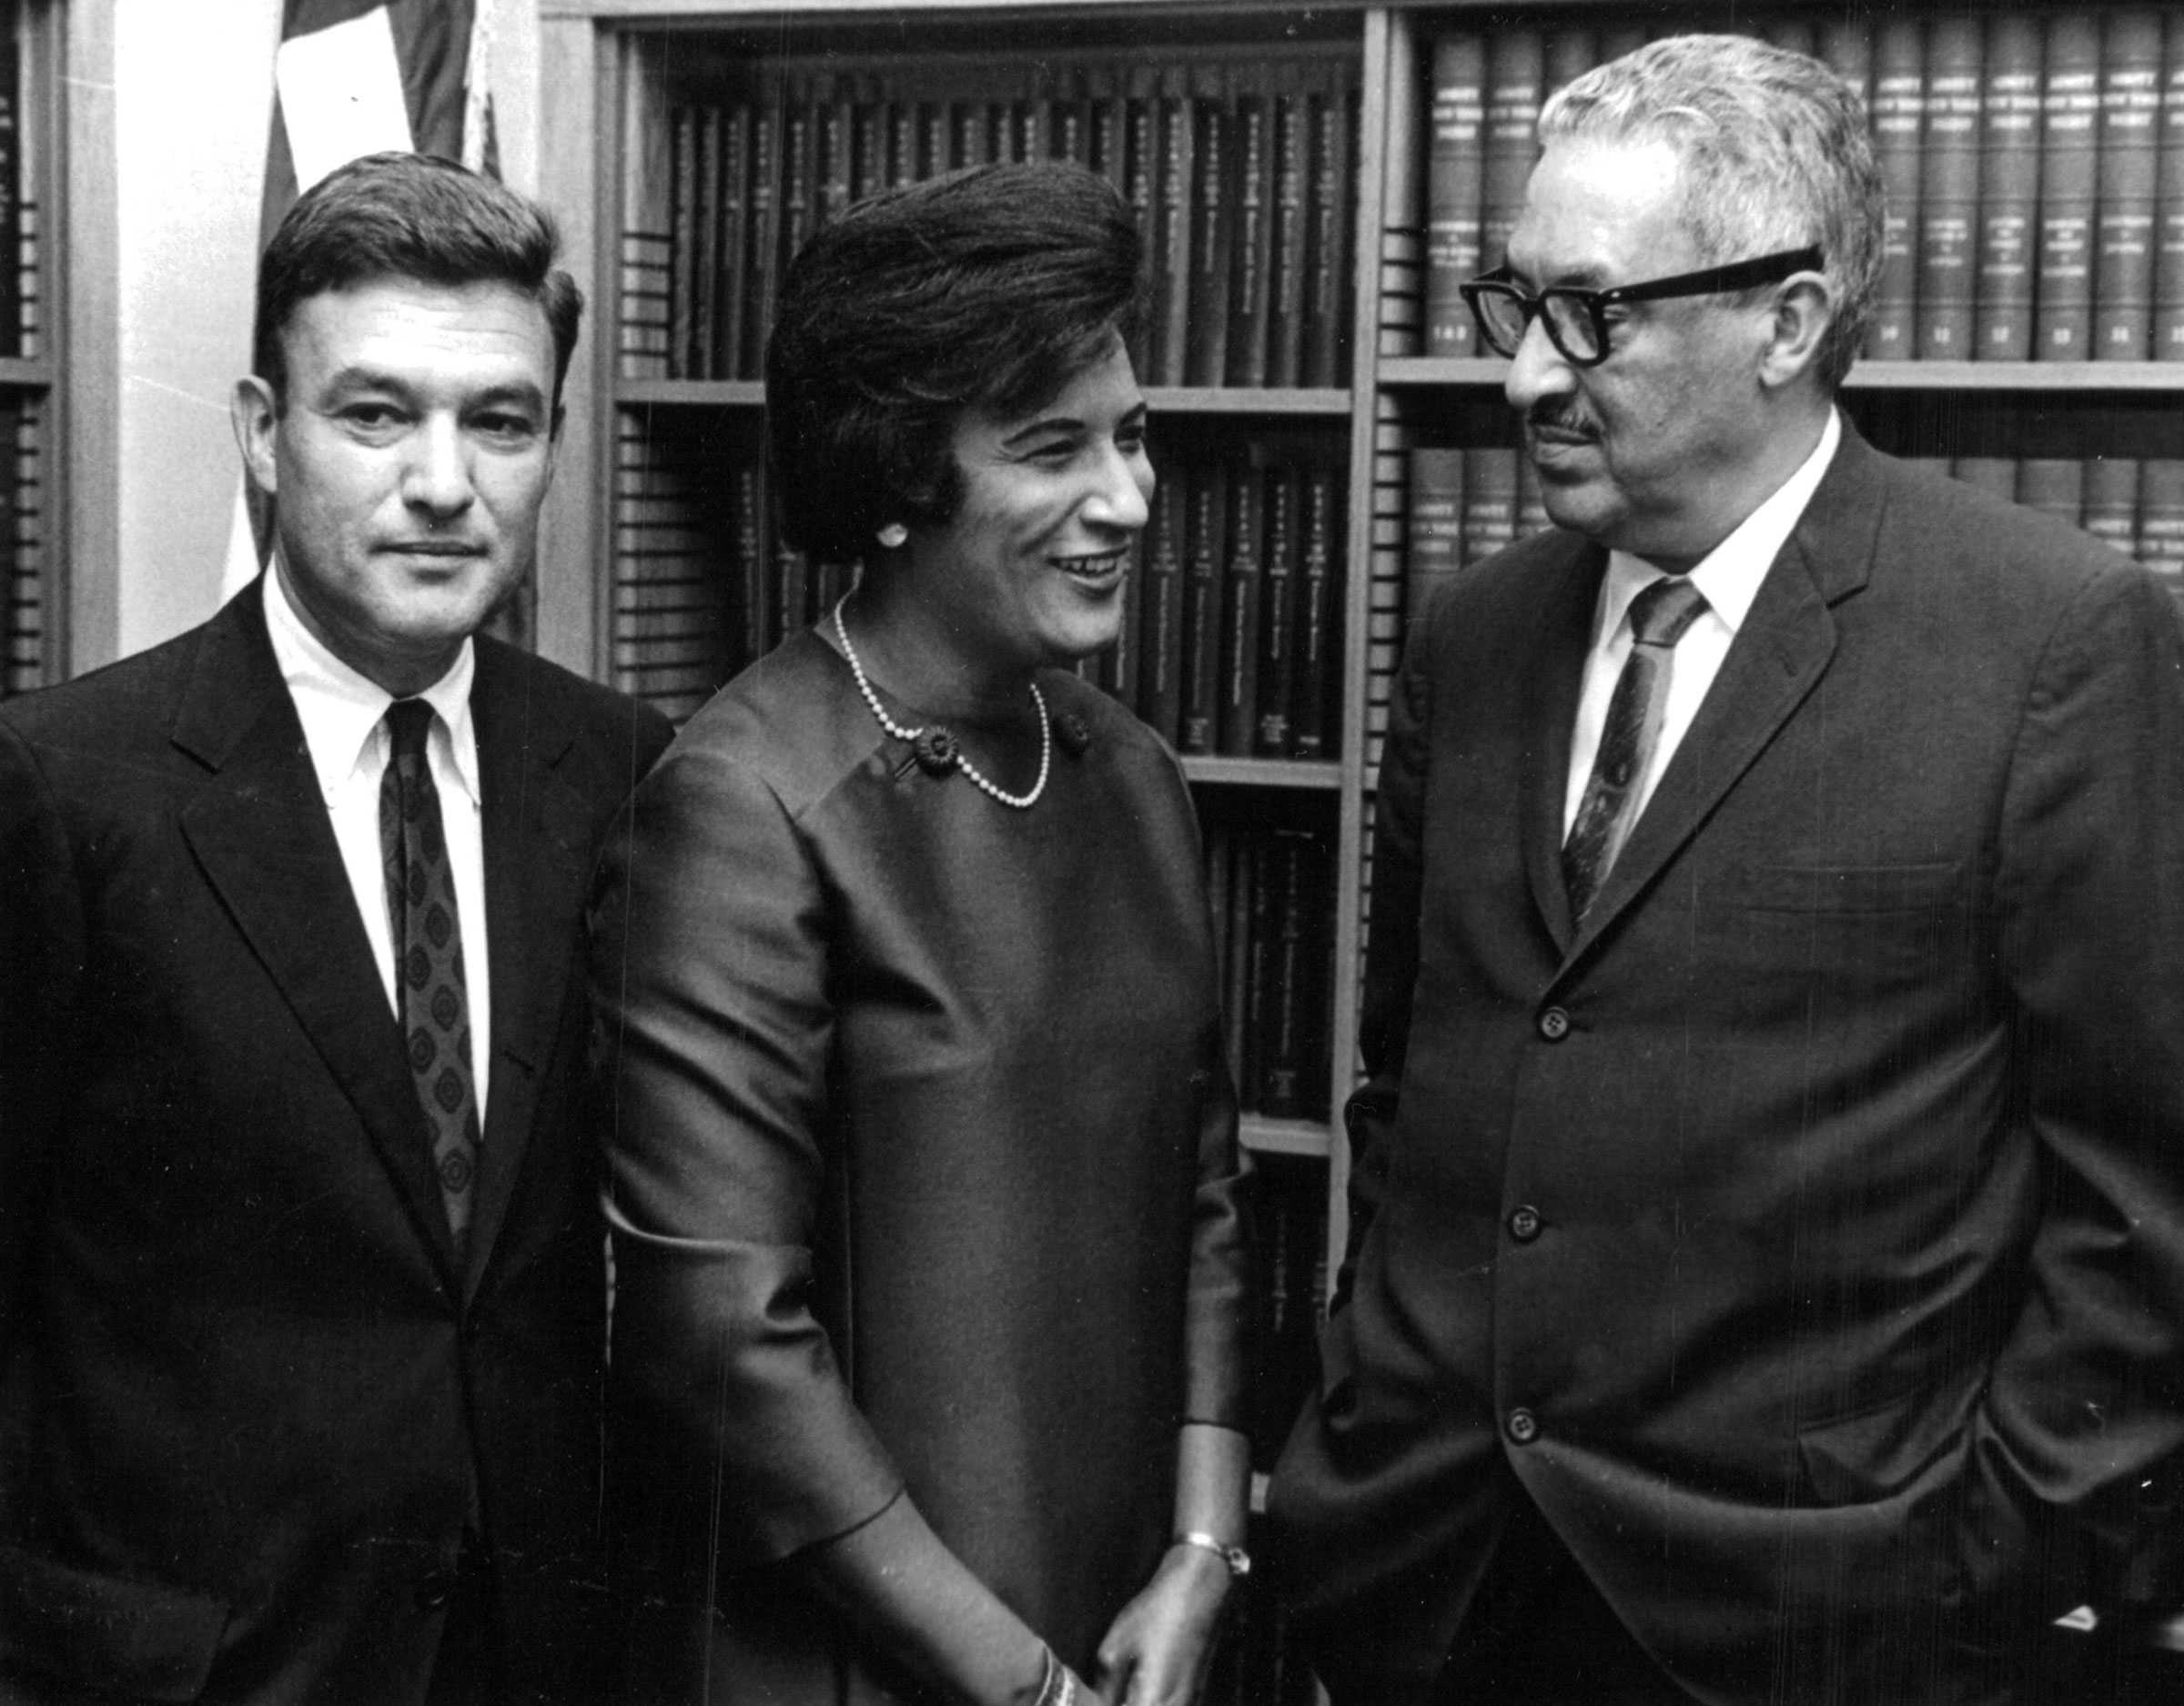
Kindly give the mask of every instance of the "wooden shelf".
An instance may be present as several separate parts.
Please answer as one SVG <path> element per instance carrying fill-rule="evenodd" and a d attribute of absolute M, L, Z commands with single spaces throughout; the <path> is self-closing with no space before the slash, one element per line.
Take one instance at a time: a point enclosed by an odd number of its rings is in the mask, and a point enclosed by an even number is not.
<path fill-rule="evenodd" d="M 1248 1113 L 1240 1117 L 1239 1136 L 1244 1147 L 1257 1153 L 1325 1158 L 1330 1148 L 1330 1126 L 1327 1121 L 1272 1119 Z"/>
<path fill-rule="evenodd" d="M 1339 790 L 1343 784 L 1342 766 L 1334 761 L 1311 761 L 1189 754 L 1181 759 L 1187 778 L 1194 783 L 1226 784 L 1326 791 Z"/>
<path fill-rule="evenodd" d="M 1148 406 L 1158 413 L 1260 417 L 1314 417 L 1348 421 L 1353 406 L 1352 393 L 1341 389 L 1151 388 L 1146 390 Z M 623 407 L 650 405 L 760 409 L 765 399 L 761 380 L 714 380 L 623 378 L 614 383 L 615 400 Z M 36 364 L 0 362 L 0 385 L 9 381 L 8 368 Z"/>
<path fill-rule="evenodd" d="M 1845 390 L 1956 391 L 2020 393 L 2184 393 L 2184 363 L 2075 362 L 1861 361 L 1844 382 Z M 1502 388 L 1509 363 L 1497 358 L 1459 359 L 1410 357 L 1383 358 L 1379 367 L 1382 384 L 1392 389 Z"/>

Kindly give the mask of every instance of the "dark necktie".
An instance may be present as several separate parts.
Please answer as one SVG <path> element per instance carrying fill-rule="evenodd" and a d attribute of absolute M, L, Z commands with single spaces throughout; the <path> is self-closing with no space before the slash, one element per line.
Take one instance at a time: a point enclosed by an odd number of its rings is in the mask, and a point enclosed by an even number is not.
<path fill-rule="evenodd" d="M 1703 594 L 1682 577 L 1669 577 L 1643 589 L 1628 609 L 1634 641 L 1613 693 L 1594 763 L 1563 851 L 1563 868 L 1573 918 L 1582 919 L 1618 856 L 1637 817 L 1643 782 L 1657 742 L 1672 671 L 1673 647 L 1707 604 Z"/>
<path fill-rule="evenodd" d="M 460 918 L 439 799 L 427 754 L 427 739 L 434 713 L 427 701 L 409 699 L 394 702 L 385 714 L 393 747 L 379 794 L 380 839 L 397 975 L 399 1013 L 406 1050 L 431 1135 L 431 1160 L 459 1254 L 466 1247 L 480 1141 Z"/>

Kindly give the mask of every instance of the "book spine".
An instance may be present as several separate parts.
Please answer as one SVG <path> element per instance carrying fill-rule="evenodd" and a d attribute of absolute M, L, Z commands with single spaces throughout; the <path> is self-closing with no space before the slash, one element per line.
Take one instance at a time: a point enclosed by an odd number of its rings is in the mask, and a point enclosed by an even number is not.
<path fill-rule="evenodd" d="M 672 229 L 669 288 L 669 378 L 692 378 L 698 371 L 692 365 L 695 345 L 693 326 L 698 246 L 698 114 L 695 108 L 679 106 L 671 111 Z"/>
<path fill-rule="evenodd" d="M 1975 348 L 1975 230 L 1979 197 L 1983 30 L 1978 18 L 1951 14 L 1934 20 L 1927 42 L 1924 147 L 1921 162 L 1918 252 L 1916 290 L 1916 354 L 1928 359 L 1969 359 Z"/>
<path fill-rule="evenodd" d="M 817 182 L 814 202 L 814 230 L 840 217 L 854 199 L 856 167 L 854 156 L 855 127 L 855 103 L 852 80 L 846 76 L 836 76 L 824 97 L 815 100 L 815 172 Z"/>
<path fill-rule="evenodd" d="M 1525 190 L 1536 153 L 1536 125 L 1542 99 L 1544 45 L 1540 28 L 1531 25 L 1515 25 L 1496 31 L 1488 43 L 1484 86 L 1484 127 L 1482 168 L 1481 260 L 1490 268 L 1504 264 L 1509 239 L 1522 213 Z"/>
<path fill-rule="evenodd" d="M 1262 756 L 1287 757 L 1292 749 L 1293 731 L 1291 717 L 1297 672 L 1298 590 L 1301 583 L 1300 495 L 1297 471 L 1289 466 L 1270 466 L 1264 475 L 1265 536 L 1258 644 L 1259 648 L 1252 741 L 1249 749 Z"/>
<path fill-rule="evenodd" d="M 2084 461 L 2081 522 L 2084 530 L 2126 557 L 2136 556 L 2141 463 L 2138 459 L 2098 456 Z"/>
<path fill-rule="evenodd" d="M 1266 369 L 1267 385 L 1291 389 L 1302 384 L 1308 233 L 1308 191 L 1312 177 L 1312 117 L 1301 67 L 1291 66 L 1278 79 L 1274 96 L 1274 196 Z"/>
<path fill-rule="evenodd" d="M 714 316 L 714 344 L 720 377 L 737 379 L 748 374 L 741 338 L 748 284 L 748 234 L 752 116 L 748 105 L 739 101 L 729 106 L 723 113 L 719 200 L 718 281 Z"/>
<path fill-rule="evenodd" d="M 1871 358 L 1909 358 L 1916 351 L 1916 255 L 1925 93 L 1924 45 L 1920 21 L 1915 17 L 1889 17 L 1880 25 L 1875 47 L 1871 112 L 1876 160 L 1884 182 L 1886 202 L 1882 265 L 1874 293 L 1874 312 L 1864 353 Z"/>
<path fill-rule="evenodd" d="M 1226 545 L 1220 595 L 1219 691 L 1215 750 L 1225 754 L 1243 756 L 1253 752 L 1258 696 L 1260 611 L 1263 601 L 1265 471 L 1246 461 L 1233 469 L 1229 483 Z"/>
<path fill-rule="evenodd" d="M 1485 41 L 1475 30 L 1443 33 L 1433 45 L 1426 201 L 1425 354 L 1447 358 L 1478 355 L 1473 318 L 1458 288 L 1481 271 Z"/>
<path fill-rule="evenodd" d="M 2159 458 L 2142 461 L 2136 556 L 2184 606 L 2184 459 Z"/>
<path fill-rule="evenodd" d="M 1262 76 L 1245 77 L 1234 104 L 1235 173 L 1232 207 L 1236 228 L 1229 294 L 1229 333 L 1226 368 L 1228 384 L 1256 389 L 1267 385 L 1272 258 L 1272 230 L 1276 188 L 1273 98 Z"/>
<path fill-rule="evenodd" d="M 773 318 L 778 277 L 780 234 L 781 138 L 784 110 L 784 93 L 776 81 L 753 109 L 747 263 L 746 318 L 740 334 L 741 368 L 748 376 L 763 370 L 763 358 Z"/>
<path fill-rule="evenodd" d="M 1089 166 L 1127 199 L 1131 199 L 1128 138 L 1129 111 L 1123 73 L 1118 66 L 1103 66 L 1086 67 L 1083 76 L 1083 97 L 1088 115 Z M 1133 201 L 1141 236 L 1149 243 L 1150 228 L 1145 207 Z"/>
<path fill-rule="evenodd" d="M 1347 308 L 1352 223 L 1350 96 L 1343 66 L 1330 65 L 1326 86 L 1309 95 L 1313 166 L 1305 309 L 1304 385 L 1336 388 L 1348 382 L 1350 331 Z"/>
<path fill-rule="evenodd" d="M 1162 75 L 1158 99 L 1160 223 L 1155 255 L 1163 311 L 1155 345 L 1157 384 L 1180 387 L 1198 370 L 1191 358 L 1191 304 L 1195 289 L 1202 289 L 1200 247 L 1210 242 L 1209 229 L 1198 217 L 1203 207 L 1198 146 L 1200 124 L 1187 72 L 1172 67 Z"/>
<path fill-rule="evenodd" d="M 1230 157 L 1233 148 L 1233 120 L 1226 96 L 1214 92 L 1220 85 L 1218 68 L 1210 68 L 1192 108 L 1195 141 L 1191 285 L 1192 316 L 1182 335 L 1187 347 L 1186 382 L 1200 386 L 1222 385 L 1228 369 L 1235 224 L 1232 214 L 1239 193 Z"/>
<path fill-rule="evenodd" d="M 2043 75 L 2042 25 L 2035 15 L 2012 12 L 1994 15 L 1987 28 L 1978 215 L 1978 269 L 1974 352 L 1979 360 L 2029 360 L 2033 346 L 2034 280 L 2033 263 L 2037 219 Z"/>
<path fill-rule="evenodd" d="M 1138 594 L 1138 618 L 1140 661 L 1136 708 L 1142 720 L 1172 744 L 1178 742 L 1183 677 L 1183 592 L 1186 570 L 1184 525 L 1187 504 L 1182 476 L 1162 481 L 1151 502 Z"/>
<path fill-rule="evenodd" d="M 1764 19 L 1761 25 L 1761 37 L 1775 46 L 1811 56 L 1818 56 L 1818 29 L 1811 20 L 1788 15 L 1774 15 Z"/>
<path fill-rule="evenodd" d="M 889 155 L 895 130 L 895 104 L 886 98 L 881 80 L 872 77 L 853 79 L 852 201 L 862 201 L 885 188 L 890 181 Z"/>
<path fill-rule="evenodd" d="M 1338 732 L 1335 725 L 1340 655 L 1338 646 L 1339 543 L 1342 523 L 1340 477 L 1333 466 L 1317 461 L 1307 465 L 1302 476 L 1302 542 L 1298 597 L 1297 661 L 1291 712 L 1292 755 L 1299 759 L 1319 760 L 1336 756 Z"/>
<path fill-rule="evenodd" d="M 1465 451 L 1455 448 L 1421 447 L 1408 452 L 1404 606 L 1407 624 L 1422 620 L 1435 593 L 1463 566 L 1463 526 L 1465 516 Z"/>
<path fill-rule="evenodd" d="M 1592 27 L 1572 24 L 1557 25 L 1546 35 L 1543 52 L 1542 98 L 1553 94 L 1600 62 L 1598 32 Z"/>
<path fill-rule="evenodd" d="M 783 277 L 815 227 L 821 186 L 818 166 L 818 115 L 808 78 L 799 78 L 792 85 L 785 102 L 782 135 L 782 178 L 779 206 L 781 242 L 774 262 L 777 277 Z"/>
<path fill-rule="evenodd" d="M 732 540 L 741 626 L 743 666 L 766 654 L 778 637 L 778 622 L 770 594 L 769 555 L 766 548 L 769 522 L 768 497 L 763 462 L 753 457 L 733 464 Z"/>
<path fill-rule="evenodd" d="M 2082 525 L 2085 463 L 2075 458 L 2026 458 L 2019 459 L 2017 500 L 2021 505 L 2065 521 L 2074 527 Z"/>
<path fill-rule="evenodd" d="M 2048 15 L 2043 101 L 2042 175 L 2036 292 L 2035 358 L 2083 359 L 2090 356 L 2093 218 L 2097 180 L 2100 62 L 2098 13 L 2076 11 Z"/>
<path fill-rule="evenodd" d="M 1465 450 L 1462 482 L 1464 494 L 1463 560 L 1467 565 L 1485 559 L 1512 542 L 1516 536 L 1520 452 L 1512 449 L 1476 447 Z"/>
<path fill-rule="evenodd" d="M 1815 56 L 1831 67 L 1871 109 L 1873 47 L 1869 24 L 1864 19 L 1845 12 L 1821 20 L 1815 33 Z"/>
<path fill-rule="evenodd" d="M 727 116 L 723 107 L 713 106 L 700 109 L 698 125 L 696 250 L 693 309 L 693 343 L 689 373 L 696 379 L 713 379 L 721 376 L 719 326 L 722 277 L 721 265 L 723 209 L 723 156 Z"/>
<path fill-rule="evenodd" d="M 1194 469 L 1188 494 L 1187 551 L 1183 611 L 1184 669 L 1182 674 L 1183 702 L 1178 727 L 1178 749 L 1185 752 L 1210 752 L 1215 751 L 1221 683 L 1219 664 L 1222 577 L 1228 504 L 1228 470 L 1217 462 Z"/>
<path fill-rule="evenodd" d="M 2157 167 L 2156 251 L 2152 343 L 2152 358 L 2160 360 L 2184 360 L 2184 25 L 2172 25 L 2166 31 L 2161 64 Z"/>
<path fill-rule="evenodd" d="M 1159 118 L 1158 97 L 1149 71 L 1134 67 L 1122 83 L 1119 146 L 1122 151 L 1120 188 L 1138 221 L 1148 266 L 1148 292 L 1132 360 L 1142 384 L 1158 384 L 1163 332 L 1176 283 L 1165 261 L 1162 208 L 1159 202 Z"/>
<path fill-rule="evenodd" d="M 2146 360 L 2151 350 L 2155 225 L 2161 86 L 2162 18 L 2152 10 L 2135 9 L 2109 14 L 2103 24 L 2098 147 L 2091 355 L 2098 360 Z"/>

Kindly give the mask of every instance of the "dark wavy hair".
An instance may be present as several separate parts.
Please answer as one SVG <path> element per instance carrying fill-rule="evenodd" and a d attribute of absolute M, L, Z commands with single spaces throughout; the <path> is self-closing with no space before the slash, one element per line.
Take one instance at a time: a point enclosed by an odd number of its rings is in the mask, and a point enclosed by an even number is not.
<path fill-rule="evenodd" d="M 1137 330 L 1143 309 L 1142 241 L 1132 210 L 1106 179 L 1066 163 L 976 166 L 870 197 L 817 232 L 797 253 L 785 277 L 765 359 L 768 459 L 784 538 L 823 560 L 845 561 L 864 555 L 878 527 L 890 522 L 945 525 L 961 502 L 962 478 L 951 448 L 956 423 L 969 409 L 1012 417 L 1036 409 Z"/>
<path fill-rule="evenodd" d="M 503 283 L 537 302 L 547 320 L 554 346 L 556 405 L 577 338 L 584 299 L 571 275 L 556 266 L 560 237 L 551 214 L 513 189 L 443 157 L 393 152 L 362 156 L 332 171 L 298 198 L 280 223 L 259 262 L 253 338 L 253 372 L 269 385 L 278 406 L 286 407 L 286 327 L 298 306 L 308 298 L 389 278 L 408 278 L 444 287 Z"/>

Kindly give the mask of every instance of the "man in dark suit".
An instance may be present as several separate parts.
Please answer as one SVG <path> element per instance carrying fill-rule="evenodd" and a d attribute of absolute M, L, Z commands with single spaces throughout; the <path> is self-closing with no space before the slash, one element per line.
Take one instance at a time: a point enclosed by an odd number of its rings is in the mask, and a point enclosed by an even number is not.
<path fill-rule="evenodd" d="M 1662 40 L 1582 77 L 1552 101 L 1507 268 L 1471 289 L 1557 528 L 1465 572 L 1415 625 L 1394 697 L 1379 792 L 1361 1088 L 1350 1104 L 1352 1239 L 1322 1344 L 1322 1385 L 1288 1445 L 1270 1493 L 1295 1625 L 1341 1706 L 1486 1701 L 1932 1701 L 2022 1698 L 2027 1648 L 2056 1615 L 2144 1570 L 2184 1427 L 2184 646 L 2151 579 L 2071 530 L 1876 453 L 1835 410 L 1880 266 L 1881 195 L 1857 99 L 1816 62 L 1738 37 Z"/>
<path fill-rule="evenodd" d="M 544 214 L 508 189 L 444 161 L 382 155 L 344 167 L 298 201 L 262 260 L 253 375 L 238 385 L 233 420 L 252 481 L 278 501 L 272 568 L 202 627 L 147 652 L 0 711 L 0 1701 L 582 1701 L 596 1590 L 598 1403 L 604 1336 L 602 1236 L 593 1166 L 573 1113 L 588 1026 L 577 956 L 587 876 L 605 823 L 668 739 L 656 714 L 476 631 L 530 570 L 581 304 Z"/>

